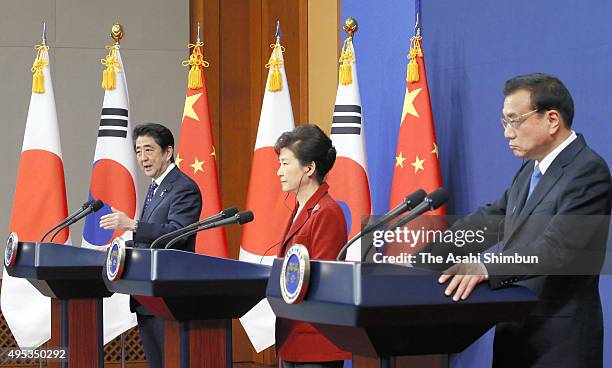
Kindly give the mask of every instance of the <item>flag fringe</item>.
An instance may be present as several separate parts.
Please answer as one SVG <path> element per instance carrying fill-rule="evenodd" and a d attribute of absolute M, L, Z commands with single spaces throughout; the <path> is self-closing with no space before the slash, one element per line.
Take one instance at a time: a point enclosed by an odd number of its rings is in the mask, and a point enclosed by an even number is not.
<path fill-rule="evenodd" d="M 103 76 L 102 80 L 101 87 L 106 90 L 114 90 L 116 87 L 116 74 L 120 68 L 117 53 L 119 49 L 119 44 L 104 47 L 110 52 L 104 59 L 101 59 L 101 63 L 107 67 L 103 72 Z"/>
<path fill-rule="evenodd" d="M 276 44 L 271 44 L 270 46 L 273 50 L 269 60 L 265 67 L 270 69 L 270 74 L 267 87 L 269 92 L 277 92 L 282 90 L 282 76 L 280 72 L 280 67 L 282 66 L 281 55 L 286 49 L 277 42 Z"/>
<path fill-rule="evenodd" d="M 188 88 L 194 90 L 200 89 L 204 87 L 203 68 L 208 67 L 209 63 L 204 60 L 202 50 L 203 46 L 203 42 L 196 42 L 196 44 L 189 44 L 187 48 L 194 48 L 188 60 L 182 62 L 182 66 L 190 66 L 188 77 Z"/>
<path fill-rule="evenodd" d="M 411 39 L 411 44 L 410 51 L 408 57 L 410 60 L 407 67 L 407 74 L 406 79 L 408 83 L 414 83 L 419 81 L 419 66 L 417 61 L 417 57 L 422 57 L 423 55 L 421 45 L 422 36 L 413 36 Z"/>
<path fill-rule="evenodd" d="M 32 92 L 34 93 L 41 94 L 45 93 L 45 89 L 43 69 L 46 66 L 48 66 L 47 52 L 49 48 L 47 45 L 36 45 L 35 48 L 37 51 L 37 55 L 33 64 L 32 69 L 33 74 L 32 83 Z"/>
<path fill-rule="evenodd" d="M 339 61 L 341 64 L 339 68 L 339 82 L 343 85 L 348 85 L 352 84 L 352 68 L 351 63 L 354 62 L 354 55 L 352 51 L 352 37 L 348 37 L 345 41 L 343 45 L 341 55 Z"/>

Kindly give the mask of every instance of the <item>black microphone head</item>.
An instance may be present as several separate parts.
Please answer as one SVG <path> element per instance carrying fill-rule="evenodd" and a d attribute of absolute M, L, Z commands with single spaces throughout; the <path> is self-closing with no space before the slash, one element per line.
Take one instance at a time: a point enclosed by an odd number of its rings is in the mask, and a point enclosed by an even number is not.
<path fill-rule="evenodd" d="M 223 209 L 221 212 L 222 217 L 223 219 L 231 217 L 237 214 L 239 211 L 237 208 L 233 207 L 231 208 Z"/>
<path fill-rule="evenodd" d="M 427 199 L 430 204 L 430 209 L 433 210 L 437 209 L 445 203 L 446 203 L 449 198 L 449 193 L 443 188 L 439 188 L 427 195 Z"/>
<path fill-rule="evenodd" d="M 92 200 L 94 199 L 88 201 L 82 205 L 81 209 L 84 210 L 91 206 L 95 200 Z"/>
<path fill-rule="evenodd" d="M 421 188 L 406 197 L 404 201 L 408 206 L 409 210 L 413 208 L 424 200 L 427 195 L 426 191 Z"/>
<path fill-rule="evenodd" d="M 236 215 L 238 218 L 238 223 L 242 225 L 243 224 L 253 221 L 254 217 L 254 216 L 253 212 L 249 210 L 250 211 L 244 211 L 240 212 Z"/>
<path fill-rule="evenodd" d="M 99 210 L 104 207 L 104 202 L 103 202 L 100 200 L 95 200 L 91 205 L 93 212 L 97 212 Z"/>

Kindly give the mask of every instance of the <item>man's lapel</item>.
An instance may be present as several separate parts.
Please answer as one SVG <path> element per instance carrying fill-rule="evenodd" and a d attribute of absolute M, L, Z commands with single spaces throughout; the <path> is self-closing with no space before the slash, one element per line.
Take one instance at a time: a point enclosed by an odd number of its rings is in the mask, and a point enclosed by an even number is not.
<path fill-rule="evenodd" d="M 154 196 L 149 204 L 146 208 L 142 216 L 142 221 L 147 222 L 157 206 L 163 201 L 165 197 L 171 190 L 173 186 L 173 182 L 175 181 L 178 174 L 176 166 L 169 172 L 160 185 L 157 189 Z"/>
<path fill-rule="evenodd" d="M 572 162 L 577 155 L 586 145 L 583 136 L 579 134 L 577 138 L 571 144 L 561 151 L 551 164 L 539 181 L 531 196 L 527 199 L 518 215 L 511 225 L 510 231 L 506 237 L 505 245 L 509 244 L 513 237 L 521 226 L 529 217 L 558 181 L 564 173 L 565 166 Z M 522 183 L 527 182 L 526 187 L 528 191 L 529 184 L 533 170 L 525 170 L 522 176 Z M 522 193 L 524 194 L 526 199 L 526 193 Z"/>

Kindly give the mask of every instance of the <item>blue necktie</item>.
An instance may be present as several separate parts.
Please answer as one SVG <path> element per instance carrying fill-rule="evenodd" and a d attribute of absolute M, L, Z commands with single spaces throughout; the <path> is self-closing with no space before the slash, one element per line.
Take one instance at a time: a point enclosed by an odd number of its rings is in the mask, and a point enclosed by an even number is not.
<path fill-rule="evenodd" d="M 528 200 L 538 183 L 542 175 L 538 165 L 536 165 L 532 174 L 530 184 L 527 200 Z"/>
<path fill-rule="evenodd" d="M 154 180 L 150 185 L 148 190 L 144 206 L 142 211 L 143 215 L 147 207 L 152 200 L 154 195 L 155 190 L 158 186 L 158 185 Z"/>

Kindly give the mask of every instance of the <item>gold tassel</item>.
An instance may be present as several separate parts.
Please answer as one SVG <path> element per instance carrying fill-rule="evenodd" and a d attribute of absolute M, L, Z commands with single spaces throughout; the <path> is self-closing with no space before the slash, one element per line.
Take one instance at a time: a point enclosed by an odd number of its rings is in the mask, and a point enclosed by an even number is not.
<path fill-rule="evenodd" d="M 273 69 L 270 75 L 270 79 L 268 85 L 268 90 L 272 92 L 276 92 L 282 90 L 282 76 L 278 68 L 273 68 Z"/>
<path fill-rule="evenodd" d="M 105 58 L 101 60 L 101 63 L 107 67 L 103 72 L 103 75 L 101 87 L 106 90 L 114 90 L 116 87 L 116 74 L 119 70 L 119 64 L 117 56 L 117 50 L 119 49 L 119 45 L 105 46 L 109 50 L 109 54 Z"/>
<path fill-rule="evenodd" d="M 417 57 L 423 57 L 421 43 L 422 36 L 413 36 L 411 39 L 411 45 L 410 52 L 408 56 L 410 60 L 407 66 L 407 74 L 406 79 L 408 83 L 414 83 L 419 81 L 419 66 L 417 61 Z"/>
<path fill-rule="evenodd" d="M 348 37 L 345 41 L 343 46 L 341 55 L 339 61 L 342 63 L 339 68 L 339 82 L 343 85 L 348 85 L 352 84 L 352 69 L 351 62 L 354 62 L 354 57 L 351 46 L 352 44 L 351 37 Z"/>
<path fill-rule="evenodd" d="M 419 68 L 418 64 L 415 59 L 411 59 L 408 64 L 407 69 L 407 81 L 410 83 L 418 82 L 419 78 L 419 72 L 418 68 Z"/>
<path fill-rule="evenodd" d="M 190 69 L 188 76 L 188 88 L 191 89 L 199 89 L 203 87 L 202 73 L 201 70 L 200 66 L 196 65 L 192 65 Z"/>
<path fill-rule="evenodd" d="M 345 60 L 340 66 L 339 71 L 339 80 L 342 85 L 348 85 L 352 84 L 352 68 L 350 64 L 350 63 Z"/>
<path fill-rule="evenodd" d="M 277 42 L 276 44 L 271 44 L 270 46 L 273 50 L 269 62 L 265 66 L 266 68 L 271 69 L 267 87 L 269 92 L 277 92 L 282 90 L 282 75 L 280 71 L 280 68 L 282 64 L 281 56 L 284 51 L 284 47 Z"/>
<path fill-rule="evenodd" d="M 189 44 L 187 48 L 194 48 L 190 56 L 188 61 L 183 61 L 182 64 L 184 66 L 191 66 L 188 74 L 188 88 L 194 90 L 200 89 L 204 87 L 203 71 L 202 67 L 208 67 L 209 63 L 203 60 L 203 56 L 202 52 L 203 42 L 198 42 L 195 44 Z"/>
<path fill-rule="evenodd" d="M 43 68 L 48 65 L 48 60 L 46 56 L 46 51 L 48 51 L 49 47 L 45 45 L 38 45 L 34 48 L 37 50 L 37 55 L 33 64 L 32 69 L 33 74 L 32 85 L 32 92 L 34 93 L 41 94 L 45 93 L 45 88 L 44 79 Z"/>

